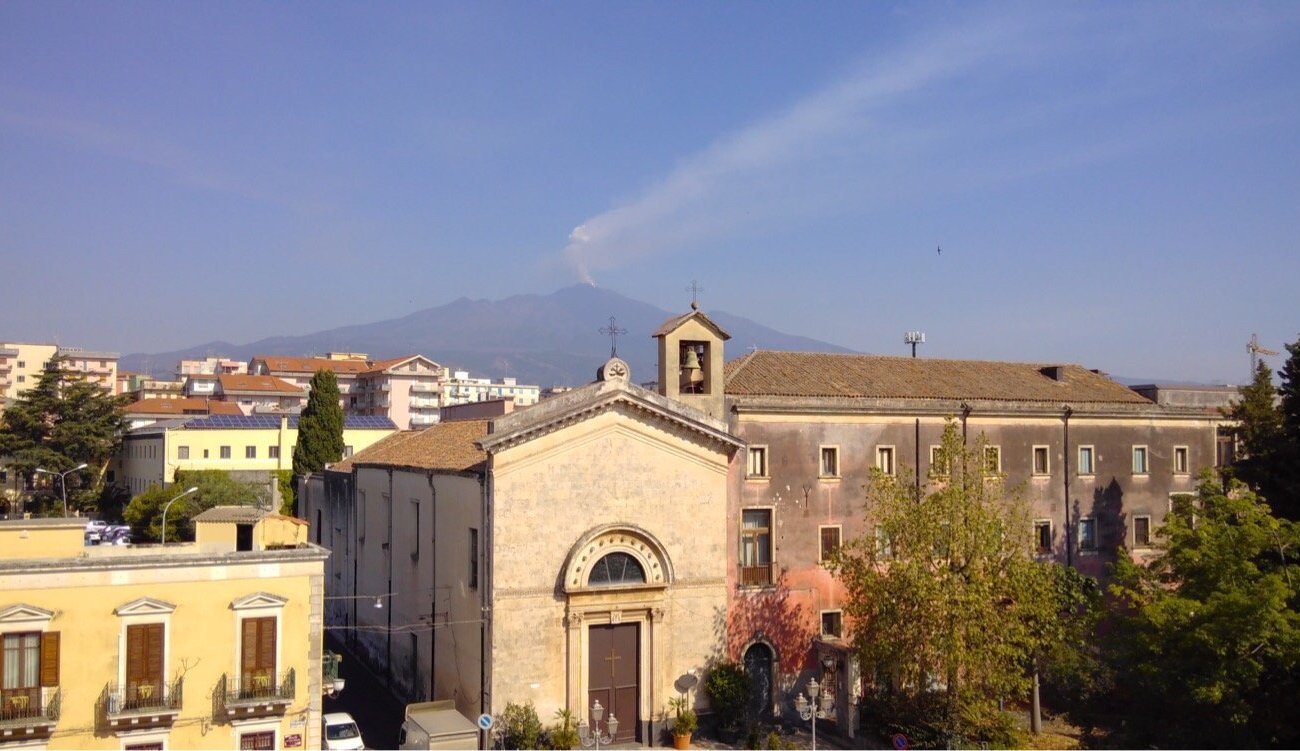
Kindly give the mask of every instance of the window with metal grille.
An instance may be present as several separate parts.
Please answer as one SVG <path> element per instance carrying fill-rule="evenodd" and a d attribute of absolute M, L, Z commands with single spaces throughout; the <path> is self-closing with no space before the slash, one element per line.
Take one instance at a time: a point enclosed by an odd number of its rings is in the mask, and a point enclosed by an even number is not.
<path fill-rule="evenodd" d="M 621 552 L 612 552 L 600 558 L 592 568 L 588 581 L 589 586 L 612 586 L 624 584 L 645 583 L 646 579 L 645 572 L 639 561 L 630 554 Z"/>

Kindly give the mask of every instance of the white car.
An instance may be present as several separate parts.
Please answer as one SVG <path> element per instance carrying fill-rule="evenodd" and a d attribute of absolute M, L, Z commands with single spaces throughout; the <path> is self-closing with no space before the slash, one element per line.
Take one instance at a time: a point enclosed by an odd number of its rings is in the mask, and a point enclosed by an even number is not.
<path fill-rule="evenodd" d="M 358 726 L 350 714 L 343 712 L 337 713 L 328 713 L 323 716 L 323 738 L 326 749 L 344 751 L 360 750 L 365 748 Z"/>

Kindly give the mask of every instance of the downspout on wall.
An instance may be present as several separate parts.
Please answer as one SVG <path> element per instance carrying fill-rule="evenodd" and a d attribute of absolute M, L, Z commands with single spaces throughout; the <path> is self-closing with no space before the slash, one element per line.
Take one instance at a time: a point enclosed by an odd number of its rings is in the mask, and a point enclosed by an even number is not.
<path fill-rule="evenodd" d="M 1072 554 L 1070 504 L 1070 464 L 1069 421 L 1073 411 L 1068 404 L 1063 406 L 1063 480 L 1065 515 L 1065 532 L 1064 537 L 1066 548 L 1066 566 L 1072 566 Z"/>

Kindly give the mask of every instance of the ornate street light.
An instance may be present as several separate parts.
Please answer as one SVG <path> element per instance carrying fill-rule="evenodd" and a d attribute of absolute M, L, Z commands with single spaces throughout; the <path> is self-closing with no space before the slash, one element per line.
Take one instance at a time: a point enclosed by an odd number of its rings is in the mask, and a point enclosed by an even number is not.
<path fill-rule="evenodd" d="M 599 726 L 606 710 L 597 699 L 590 710 L 592 721 L 590 728 L 585 719 L 580 720 L 578 726 L 579 738 L 583 746 L 594 746 L 598 751 L 602 743 L 608 744 L 612 742 L 616 736 L 619 722 L 611 712 L 606 723 L 607 733 L 602 735 Z"/>
<path fill-rule="evenodd" d="M 834 698 L 832 693 L 828 691 L 823 692 L 821 686 L 814 677 L 807 686 L 808 697 L 801 693 L 795 700 L 795 707 L 802 720 L 812 720 L 812 750 L 816 751 L 816 722 L 817 718 L 826 719 L 831 718 L 834 713 Z M 820 704 L 818 701 L 820 694 Z"/>
<path fill-rule="evenodd" d="M 179 495 L 167 502 L 164 508 L 162 519 L 161 544 L 165 546 L 166 540 L 166 523 L 168 508 L 176 501 L 198 490 L 197 486 L 189 488 Z"/>
<path fill-rule="evenodd" d="M 58 476 L 60 479 L 60 484 L 62 496 L 63 510 L 63 515 L 66 519 L 68 512 L 66 494 L 66 476 L 71 473 L 87 468 L 88 463 L 83 463 L 64 472 L 56 472 L 37 467 L 34 472 Z"/>

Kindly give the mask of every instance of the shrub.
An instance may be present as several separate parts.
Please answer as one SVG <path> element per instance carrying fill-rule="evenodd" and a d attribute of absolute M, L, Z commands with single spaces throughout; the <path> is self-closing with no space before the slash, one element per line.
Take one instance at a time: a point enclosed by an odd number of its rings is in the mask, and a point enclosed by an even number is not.
<path fill-rule="evenodd" d="M 502 727 L 502 746 L 506 749 L 539 749 L 542 732 L 542 726 L 533 704 L 530 700 L 522 706 L 512 702 L 507 704 L 500 719 Z"/>
<path fill-rule="evenodd" d="M 546 733 L 546 747 L 551 749 L 568 750 L 579 748 L 580 740 L 574 721 L 572 713 L 566 709 L 558 709 L 555 713 L 555 717 L 560 723 L 552 726 Z"/>
<path fill-rule="evenodd" d="M 698 719 L 697 715 L 684 696 L 669 699 L 669 707 L 676 713 L 672 728 L 673 735 L 690 735 L 698 729 Z"/>
<path fill-rule="evenodd" d="M 743 726 L 748 718 L 753 690 L 751 678 L 738 664 L 730 661 L 720 661 L 713 664 L 707 672 L 704 682 L 704 690 L 709 699 L 720 729 L 735 730 Z"/>

